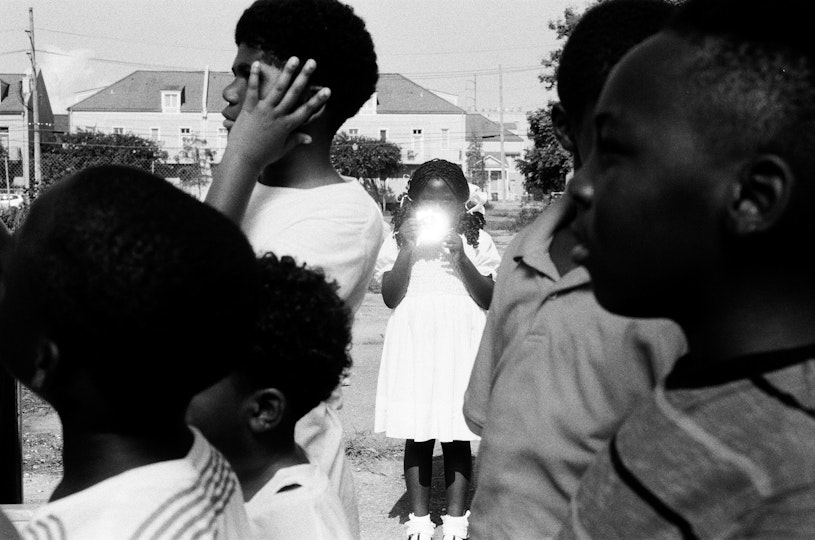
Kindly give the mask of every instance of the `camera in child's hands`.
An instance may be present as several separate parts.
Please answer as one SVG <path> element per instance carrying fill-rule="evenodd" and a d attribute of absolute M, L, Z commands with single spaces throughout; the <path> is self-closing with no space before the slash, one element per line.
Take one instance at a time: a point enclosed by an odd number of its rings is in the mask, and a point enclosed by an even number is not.
<path fill-rule="evenodd" d="M 417 245 L 440 244 L 451 229 L 451 222 L 448 214 L 438 207 L 434 206 L 426 206 L 417 210 L 416 216 L 419 226 L 419 231 L 417 239 Z"/>

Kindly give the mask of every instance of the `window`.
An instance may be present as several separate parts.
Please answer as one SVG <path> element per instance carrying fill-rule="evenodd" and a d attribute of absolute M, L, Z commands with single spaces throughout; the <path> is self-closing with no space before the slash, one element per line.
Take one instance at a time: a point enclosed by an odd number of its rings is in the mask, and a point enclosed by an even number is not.
<path fill-rule="evenodd" d="M 349 131 L 349 135 L 352 136 L 358 136 L 359 134 L 359 130 L 356 128 L 350 128 Z"/>
<path fill-rule="evenodd" d="M 7 151 L 9 150 L 9 127 L 0 127 L 0 146 Z"/>
<path fill-rule="evenodd" d="M 169 113 L 176 113 L 180 111 L 181 93 L 180 91 L 162 91 L 162 112 Z"/>
<path fill-rule="evenodd" d="M 150 128 L 150 139 L 157 142 L 160 140 L 160 131 L 158 127 L 152 127 L 154 128 Z"/>
<path fill-rule="evenodd" d="M 443 128 L 441 131 L 441 148 L 444 149 L 448 149 L 449 147 L 449 129 Z"/>
<path fill-rule="evenodd" d="M 379 137 L 380 141 L 384 142 L 387 141 L 388 135 L 388 130 L 386 129 L 380 129 L 379 132 Z"/>
<path fill-rule="evenodd" d="M 413 134 L 411 144 L 411 149 L 414 153 L 417 159 L 421 159 L 421 155 L 423 151 L 423 129 L 413 129 Z"/>
<path fill-rule="evenodd" d="M 115 135 L 123 135 L 124 133 L 124 128 L 122 127 L 113 127 L 112 129 L 112 133 Z"/>
<path fill-rule="evenodd" d="M 191 136 L 191 128 L 187 127 L 181 127 L 180 129 L 179 148 L 183 148 L 185 141 L 185 139 L 189 139 Z"/>

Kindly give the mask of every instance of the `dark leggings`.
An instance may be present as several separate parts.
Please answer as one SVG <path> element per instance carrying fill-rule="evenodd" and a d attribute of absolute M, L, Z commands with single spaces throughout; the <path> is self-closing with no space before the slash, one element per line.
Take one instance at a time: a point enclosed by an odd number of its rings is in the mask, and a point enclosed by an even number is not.
<path fill-rule="evenodd" d="M 435 440 L 418 442 L 408 439 L 405 444 L 404 461 L 404 472 L 408 495 L 413 515 L 422 516 L 429 514 L 430 489 L 432 476 L 432 460 Z M 446 443 L 441 443 L 444 461 L 444 467 L 447 502 L 447 514 L 451 516 L 460 516 L 464 514 L 469 484 L 472 472 L 471 449 L 469 441 L 453 441 Z"/>

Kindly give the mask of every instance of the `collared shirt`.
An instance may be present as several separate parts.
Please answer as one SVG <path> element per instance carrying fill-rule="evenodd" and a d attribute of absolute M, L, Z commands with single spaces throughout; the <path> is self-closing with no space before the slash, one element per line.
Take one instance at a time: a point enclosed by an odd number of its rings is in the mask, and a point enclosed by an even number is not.
<path fill-rule="evenodd" d="M 238 479 L 225 458 L 209 444 L 197 429 L 191 427 L 194 437 L 193 446 L 184 458 L 158 462 L 131 469 L 95 484 L 81 491 L 41 506 L 20 533 L 24 540 L 47 540 L 188 539 L 212 540 L 230 538 L 253 538 Z"/>
<path fill-rule="evenodd" d="M 641 399 L 649 396 L 656 385 L 686 348 L 680 328 L 669 321 L 629 319 L 610 314 L 597 304 L 586 269 L 579 266 L 561 277 L 547 252 L 553 235 L 565 218 L 568 202 L 562 198 L 515 238 L 504 255 L 482 343 L 465 398 L 464 412 L 471 430 L 478 427 L 482 438 L 478 456 L 477 485 L 470 523 L 471 539 L 539 539 L 556 534 L 568 512 L 568 501 L 577 488 L 580 477 L 623 419 Z"/>
<path fill-rule="evenodd" d="M 732 360 L 717 373 L 715 363 L 684 357 L 644 407 L 639 408 L 625 422 L 583 477 L 560 538 L 648 539 L 741 538 L 788 539 L 815 539 L 815 346 L 743 356 Z"/>

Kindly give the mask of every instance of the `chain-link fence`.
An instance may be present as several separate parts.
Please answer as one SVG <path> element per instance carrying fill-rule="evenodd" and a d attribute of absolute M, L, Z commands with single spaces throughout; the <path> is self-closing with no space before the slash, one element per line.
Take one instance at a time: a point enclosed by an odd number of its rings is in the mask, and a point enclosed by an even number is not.
<path fill-rule="evenodd" d="M 10 159 L 6 156 L 0 156 L 0 219 L 11 229 L 17 226 L 24 215 L 27 207 L 36 196 L 51 185 L 68 176 L 88 167 L 109 164 L 125 165 L 145 170 L 164 178 L 180 189 L 203 201 L 212 178 L 212 170 L 216 166 L 206 159 L 196 161 L 189 159 L 167 159 L 163 155 L 123 146 L 96 147 L 94 152 L 89 152 L 85 149 L 60 148 L 46 147 L 40 158 L 40 175 L 38 183 L 33 156 L 29 161 L 28 179 L 26 180 L 23 161 Z"/>

